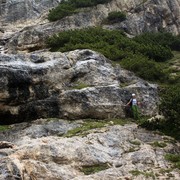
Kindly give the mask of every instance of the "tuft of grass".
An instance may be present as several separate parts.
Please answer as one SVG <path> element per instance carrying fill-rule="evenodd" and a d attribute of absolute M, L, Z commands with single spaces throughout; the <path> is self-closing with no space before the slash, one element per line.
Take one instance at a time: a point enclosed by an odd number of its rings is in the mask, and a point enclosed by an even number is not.
<path fill-rule="evenodd" d="M 126 151 L 124 152 L 129 153 L 134 152 L 138 150 L 140 150 L 134 147 L 132 147 L 130 148 Z"/>
<path fill-rule="evenodd" d="M 171 173 L 173 169 L 171 168 L 167 169 L 160 169 L 160 171 L 158 171 L 162 174 L 164 174 L 168 173 L 169 175 L 170 171 Z"/>
<path fill-rule="evenodd" d="M 75 84 L 72 88 L 73 89 L 79 89 L 79 90 L 90 86 L 82 82 L 79 82 Z"/>
<path fill-rule="evenodd" d="M 88 131 L 92 129 L 100 128 L 108 126 L 116 125 L 120 125 L 122 126 L 128 123 L 130 123 L 130 121 L 129 120 L 121 119 L 112 119 L 98 120 L 86 119 L 82 124 L 81 126 L 70 130 L 63 136 L 65 137 L 80 136 L 84 136 L 90 133 Z"/>
<path fill-rule="evenodd" d="M 142 175 L 146 177 L 146 178 L 150 178 L 150 177 L 154 179 L 155 179 L 155 177 L 153 173 L 154 172 L 144 172 L 137 170 L 131 170 L 133 171 L 129 171 L 133 176 L 137 176 Z"/>
<path fill-rule="evenodd" d="M 81 170 L 85 175 L 88 175 L 96 173 L 100 171 L 101 171 L 105 170 L 109 168 L 109 165 L 107 164 L 96 164 L 98 165 L 88 166 L 83 166 Z"/>
<path fill-rule="evenodd" d="M 89 130 L 99 128 L 104 127 L 107 122 L 94 120 L 86 120 L 86 122 L 83 122 L 81 126 L 68 131 L 64 136 L 66 137 L 70 137 L 78 135 L 85 136 L 83 135 L 87 135 Z"/>
<path fill-rule="evenodd" d="M 5 131 L 9 129 L 11 127 L 7 125 L 0 125 L 0 132 L 3 131 Z"/>
<path fill-rule="evenodd" d="M 167 146 L 167 144 L 163 142 L 156 141 L 151 144 L 151 145 L 155 147 L 158 147 L 163 148 Z"/>
<path fill-rule="evenodd" d="M 138 145 L 138 146 L 142 143 L 136 140 L 132 140 L 134 141 L 129 141 L 130 143 L 134 145 Z"/>
<path fill-rule="evenodd" d="M 180 169 L 180 154 L 166 154 L 165 157 L 165 159 L 173 163 L 175 168 L 176 168 Z"/>
<path fill-rule="evenodd" d="M 128 171 L 134 176 L 138 176 L 142 174 L 142 172 L 138 170 L 131 170 L 133 171 Z"/>

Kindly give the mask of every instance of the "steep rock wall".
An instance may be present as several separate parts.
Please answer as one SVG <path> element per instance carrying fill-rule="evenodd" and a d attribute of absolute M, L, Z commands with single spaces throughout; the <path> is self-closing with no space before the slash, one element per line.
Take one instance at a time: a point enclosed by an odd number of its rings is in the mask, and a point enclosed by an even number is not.
<path fill-rule="evenodd" d="M 125 117 L 126 113 L 125 109 L 125 105 L 131 97 L 131 93 L 137 93 L 137 97 L 142 105 L 141 110 L 143 114 L 150 115 L 154 115 L 158 110 L 157 106 L 158 100 L 157 86 L 146 82 L 129 72 L 118 67 L 113 67 L 107 59 L 103 56 L 90 50 L 76 50 L 65 54 L 59 53 L 44 52 L 22 55 L 0 55 L 0 112 L 1 124 L 5 124 L 30 120 L 42 117 L 57 117 L 70 119 L 89 118 L 97 118 L 101 119 L 108 118 Z"/>
<path fill-rule="evenodd" d="M 57 5 L 62 0 L 0 0 L 0 12 L 1 22 L 4 23 L 10 23 L 18 21 L 22 21 L 24 20 L 37 18 L 46 11 L 51 8 Z"/>

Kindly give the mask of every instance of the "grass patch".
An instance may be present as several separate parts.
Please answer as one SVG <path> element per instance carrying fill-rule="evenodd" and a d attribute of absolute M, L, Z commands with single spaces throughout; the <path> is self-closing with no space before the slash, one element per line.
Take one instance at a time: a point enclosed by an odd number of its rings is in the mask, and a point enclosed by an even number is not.
<path fill-rule="evenodd" d="M 142 172 L 138 170 L 131 170 L 133 171 L 129 171 L 133 176 L 137 176 L 142 174 Z"/>
<path fill-rule="evenodd" d="M 173 169 L 171 168 L 167 169 L 160 169 L 160 171 L 158 171 L 162 174 L 164 174 L 168 173 L 169 175 L 170 171 L 171 173 Z"/>
<path fill-rule="evenodd" d="M 132 140 L 134 141 L 129 141 L 130 143 L 134 145 L 138 145 L 138 146 L 142 143 L 136 140 Z"/>
<path fill-rule="evenodd" d="M 175 168 L 176 168 L 180 169 L 180 154 L 166 154 L 165 157 L 165 159 L 173 163 Z"/>
<path fill-rule="evenodd" d="M 134 147 L 129 148 L 126 152 L 125 150 L 125 153 L 129 153 L 134 152 L 140 149 L 138 147 L 138 149 Z"/>
<path fill-rule="evenodd" d="M 151 144 L 153 147 L 158 147 L 163 148 L 167 146 L 167 144 L 163 142 L 156 141 Z"/>
<path fill-rule="evenodd" d="M 80 89 L 78 90 L 85 88 L 89 87 L 90 86 L 82 82 L 80 82 L 76 83 L 73 87 L 70 88 L 73 89 Z"/>
<path fill-rule="evenodd" d="M 122 126 L 128 123 L 130 123 L 130 121 L 129 120 L 121 119 L 113 119 L 97 120 L 87 119 L 80 125 L 82 126 L 69 130 L 64 136 L 64 137 L 81 136 L 85 136 L 90 133 L 87 131 L 94 129 L 100 128 L 113 125 L 122 125 Z"/>
<path fill-rule="evenodd" d="M 99 165 L 87 166 L 83 166 L 81 170 L 85 175 L 88 175 L 96 173 L 100 171 L 101 171 L 105 170 L 109 168 L 108 164 L 97 164 Z"/>
<path fill-rule="evenodd" d="M 11 126 L 6 125 L 0 125 L 0 132 L 5 131 L 11 128 L 9 127 Z"/>
<path fill-rule="evenodd" d="M 74 136 L 79 135 L 83 136 L 88 134 L 88 131 L 92 129 L 100 128 L 104 127 L 107 122 L 103 121 L 87 120 L 84 122 L 83 122 L 81 126 L 68 131 L 64 136 L 66 137 L 70 137 Z"/>
<path fill-rule="evenodd" d="M 155 177 L 153 173 L 154 172 L 144 172 L 137 170 L 131 170 L 133 171 L 129 171 L 133 176 L 137 176 L 142 175 L 146 177 L 146 178 L 150 178 L 150 177 L 154 179 L 155 179 Z"/>

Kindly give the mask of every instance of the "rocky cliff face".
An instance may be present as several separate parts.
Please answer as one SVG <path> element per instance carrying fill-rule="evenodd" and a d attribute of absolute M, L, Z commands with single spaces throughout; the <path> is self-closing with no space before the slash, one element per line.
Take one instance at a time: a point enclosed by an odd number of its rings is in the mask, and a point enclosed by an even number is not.
<path fill-rule="evenodd" d="M 139 78 L 135 77 L 133 74 L 118 67 L 113 67 L 107 59 L 103 56 L 90 50 L 77 50 L 70 52 L 64 53 L 39 52 L 23 55 L 0 55 L 0 107 L 1 123 L 9 123 L 34 119 L 41 117 L 57 117 L 74 119 L 83 118 L 98 118 L 125 117 L 125 113 L 124 106 L 131 96 L 131 93 L 137 93 L 137 97 L 142 104 L 142 113 L 148 115 L 154 115 L 157 111 L 158 99 L 157 86 L 148 83 Z"/>
<path fill-rule="evenodd" d="M 104 26 L 105 28 L 116 29 L 122 29 L 129 34 L 134 35 L 149 31 L 158 31 L 163 29 L 167 31 L 171 32 L 175 34 L 179 34 L 180 30 L 180 0 L 160 0 L 156 1 L 150 0 L 112 0 L 109 4 L 99 5 L 93 8 L 88 8 L 81 11 L 81 12 L 70 17 L 65 18 L 54 23 L 48 23 L 46 17 L 49 7 L 55 7 L 58 3 L 58 1 L 47 1 L 49 0 L 39 2 L 33 1 L 6 1 L 1 1 L 1 24 L 2 24 L 0 36 L 2 40 L 1 41 L 1 45 L 5 40 L 6 44 L 6 49 L 9 49 L 9 52 L 15 52 L 18 50 L 29 50 L 36 49 L 43 46 L 45 39 L 49 36 L 60 31 L 75 28 L 82 28 L 84 27 L 100 25 L 103 19 L 107 17 L 109 12 L 116 11 L 122 11 L 126 12 L 127 16 L 127 20 L 113 25 L 108 26 Z M 6 22 L 12 22 L 16 25 L 9 24 Z M 42 16 L 43 12 L 45 14 Z"/>
<path fill-rule="evenodd" d="M 114 65 L 102 55 L 90 50 L 79 50 L 63 53 L 58 52 L 54 53 L 42 49 L 45 41 L 48 36 L 63 30 L 99 25 L 109 12 L 117 10 L 127 11 L 127 20 L 104 28 L 124 29 L 127 33 L 135 35 L 145 31 L 156 31 L 162 27 L 176 34 L 179 34 L 179 0 L 146 0 L 113 0 L 108 4 L 86 9 L 78 14 L 63 19 L 56 22 L 48 22 L 47 17 L 48 9 L 56 6 L 61 0 L 0 0 L 0 124 L 12 124 L 3 132 L 0 125 L 0 180 L 33 180 L 102 180 L 131 179 L 135 180 L 150 179 L 180 179 L 180 173 L 163 157 L 168 153 L 180 153 L 180 144 L 171 138 L 146 131 L 132 122 L 123 126 L 118 124 L 122 123 L 119 118 L 126 117 L 125 105 L 133 93 L 137 93 L 137 98 L 141 103 L 140 109 L 143 114 L 152 116 L 157 113 L 159 100 L 157 86 L 147 82 L 137 77 L 132 73 Z M 68 119 L 68 120 L 86 118 L 86 122 L 82 120 L 74 121 L 66 121 L 59 118 Z M 96 119 L 106 119 L 100 122 Z M 25 122 L 37 119 L 36 121 Z"/>
<path fill-rule="evenodd" d="M 14 23 L 18 21 L 24 21 L 29 19 L 33 20 L 32 19 L 40 17 L 44 12 L 53 7 L 57 5 L 62 0 L 40 0 L 42 1 L 36 0 L 1 0 L 0 3 L 0 9 L 1 23 L 4 24 L 10 23 Z"/>
<path fill-rule="evenodd" d="M 60 0 L 44 0 L 40 1 L 30 0 L 25 1 L 23 0 L 0 0 L 0 51 L 4 53 L 4 46 L 7 42 L 6 41 L 10 39 L 15 34 L 20 31 L 24 28 L 28 26 L 39 24 L 46 22 L 47 22 L 46 17 L 49 10 L 51 8 L 58 5 L 58 3 L 62 1 Z"/>

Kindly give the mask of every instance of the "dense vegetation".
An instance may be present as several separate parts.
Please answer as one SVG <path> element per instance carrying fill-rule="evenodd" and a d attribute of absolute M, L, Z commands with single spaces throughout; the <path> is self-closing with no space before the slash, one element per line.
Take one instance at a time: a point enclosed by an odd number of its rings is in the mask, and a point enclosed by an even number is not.
<path fill-rule="evenodd" d="M 176 138 L 180 138 L 180 115 L 179 111 L 180 107 L 180 76 L 179 72 L 169 68 L 171 62 L 174 54 L 176 55 L 175 50 L 178 51 L 180 50 L 180 36 L 175 36 L 169 33 L 164 32 L 158 33 L 146 33 L 135 37 L 131 39 L 127 37 L 122 31 L 112 30 L 112 31 L 103 29 L 99 27 L 94 28 L 90 28 L 77 30 L 71 30 L 59 33 L 49 38 L 47 42 L 52 51 L 59 51 L 63 52 L 71 50 L 88 48 L 99 52 L 103 54 L 108 58 L 112 60 L 115 64 L 119 64 L 125 68 L 132 71 L 137 75 L 144 79 L 156 82 L 161 84 L 166 88 L 161 88 L 162 94 L 161 92 L 162 101 L 160 107 L 161 112 L 168 118 L 162 122 L 155 122 L 151 123 L 147 122 L 142 125 L 151 128 L 159 129 L 172 135 L 173 131 Z M 170 76 L 175 73 L 177 76 Z"/>
<path fill-rule="evenodd" d="M 62 0 L 60 4 L 55 8 L 51 10 L 50 11 L 48 15 L 48 20 L 51 21 L 55 21 L 63 18 L 64 17 L 69 16 L 80 11 L 77 10 L 80 8 L 82 8 L 96 6 L 96 5 L 101 4 L 107 3 L 111 1 L 112 0 Z"/>

